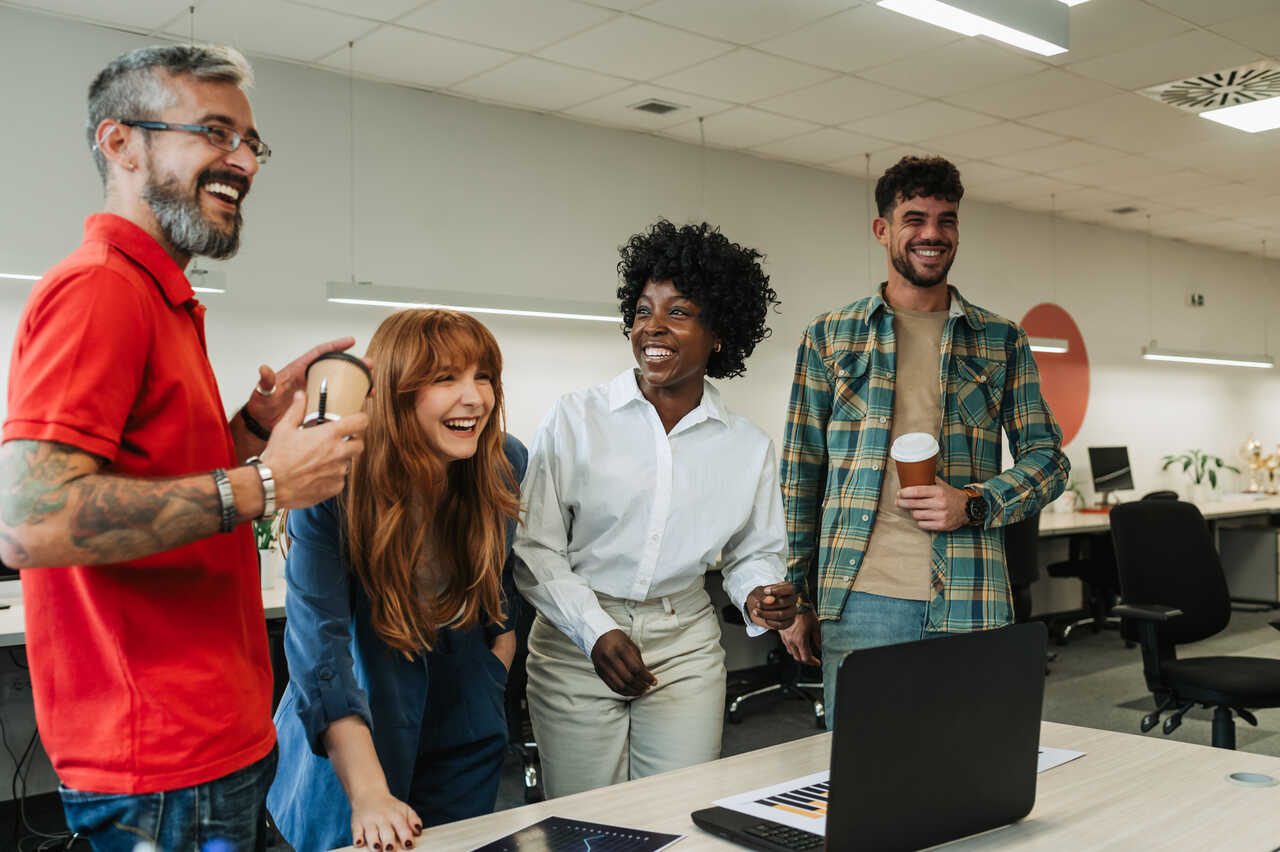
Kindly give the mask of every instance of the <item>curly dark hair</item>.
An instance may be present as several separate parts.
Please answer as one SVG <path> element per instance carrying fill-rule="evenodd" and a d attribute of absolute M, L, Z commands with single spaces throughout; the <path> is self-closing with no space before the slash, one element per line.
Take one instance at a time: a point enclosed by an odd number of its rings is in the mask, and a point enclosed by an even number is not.
<path fill-rule="evenodd" d="M 679 227 L 661 218 L 646 231 L 632 236 L 619 250 L 621 259 L 617 267 L 621 283 L 616 292 L 623 320 L 623 334 L 629 338 L 635 319 L 637 302 L 648 282 L 671 280 L 674 288 L 699 306 L 701 322 L 720 340 L 721 350 L 710 354 L 706 373 L 712 378 L 729 378 L 745 374 L 745 361 L 757 344 L 772 333 L 765 324 L 770 306 L 781 304 L 760 264 L 765 256 L 754 249 L 731 242 L 709 223 Z"/>
<path fill-rule="evenodd" d="M 875 195 L 879 217 L 889 218 L 900 199 L 905 200 L 918 197 L 938 198 L 957 203 L 962 199 L 964 191 L 959 172 L 954 164 L 942 157 L 925 157 L 905 156 L 883 174 L 876 184 Z"/>

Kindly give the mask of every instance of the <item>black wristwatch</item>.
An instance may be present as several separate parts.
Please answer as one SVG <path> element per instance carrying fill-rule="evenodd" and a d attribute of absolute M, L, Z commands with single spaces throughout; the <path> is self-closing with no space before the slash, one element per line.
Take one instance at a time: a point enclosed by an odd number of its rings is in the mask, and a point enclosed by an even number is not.
<path fill-rule="evenodd" d="M 980 526 L 985 523 L 988 513 L 988 503 L 977 489 L 969 487 L 962 490 L 969 496 L 964 509 L 968 526 Z"/>

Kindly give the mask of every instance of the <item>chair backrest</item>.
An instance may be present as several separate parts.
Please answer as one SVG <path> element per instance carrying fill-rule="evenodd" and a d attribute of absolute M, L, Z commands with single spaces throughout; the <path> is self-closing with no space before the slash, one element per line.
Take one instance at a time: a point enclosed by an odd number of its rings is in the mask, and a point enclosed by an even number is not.
<path fill-rule="evenodd" d="M 1163 626 L 1162 633 L 1176 643 L 1192 642 L 1214 635 L 1226 626 L 1230 617 L 1230 600 L 1220 561 L 1206 522 L 1195 505 L 1181 501 L 1154 499 L 1121 504 L 1111 509 L 1110 520 L 1123 601 L 1132 604 L 1156 604 L 1176 607 L 1185 613 Z"/>
<path fill-rule="evenodd" d="M 1028 585 L 1039 578 L 1038 555 L 1038 533 L 1041 513 L 1037 512 L 1022 520 L 1004 527 L 1005 555 L 1009 581 L 1012 586 Z"/>
<path fill-rule="evenodd" d="M 1140 499 L 1147 500 L 1171 500 L 1175 501 L 1180 498 L 1176 491 L 1167 490 L 1157 490 L 1146 494 Z"/>

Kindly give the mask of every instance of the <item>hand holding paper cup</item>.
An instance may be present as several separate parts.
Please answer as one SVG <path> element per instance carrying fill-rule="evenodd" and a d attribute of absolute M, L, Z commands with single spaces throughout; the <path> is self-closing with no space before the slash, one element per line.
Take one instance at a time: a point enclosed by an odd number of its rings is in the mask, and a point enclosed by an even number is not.
<path fill-rule="evenodd" d="M 332 351 L 321 355 L 311 362 L 306 371 L 307 401 L 303 427 L 309 427 L 360 412 L 372 386 L 372 377 L 368 366 L 359 358 L 340 351 Z"/>
<path fill-rule="evenodd" d="M 895 462 L 901 487 L 932 485 L 935 482 L 939 445 L 935 437 L 927 433 L 916 432 L 903 434 L 894 441 L 890 450 L 890 455 Z"/>

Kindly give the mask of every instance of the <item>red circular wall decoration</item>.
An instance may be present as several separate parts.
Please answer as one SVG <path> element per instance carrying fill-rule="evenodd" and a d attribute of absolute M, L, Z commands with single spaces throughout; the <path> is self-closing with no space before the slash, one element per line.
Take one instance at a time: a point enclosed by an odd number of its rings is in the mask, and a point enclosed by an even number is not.
<path fill-rule="evenodd" d="M 1033 353 L 1040 373 L 1042 393 L 1049 404 L 1063 433 L 1063 445 L 1067 445 L 1077 436 L 1084 419 L 1089 399 L 1089 366 L 1088 357 L 1081 332 L 1068 312 L 1056 304 L 1042 303 L 1029 310 L 1020 323 L 1029 337 L 1043 337 L 1067 340 L 1067 353 Z"/>

